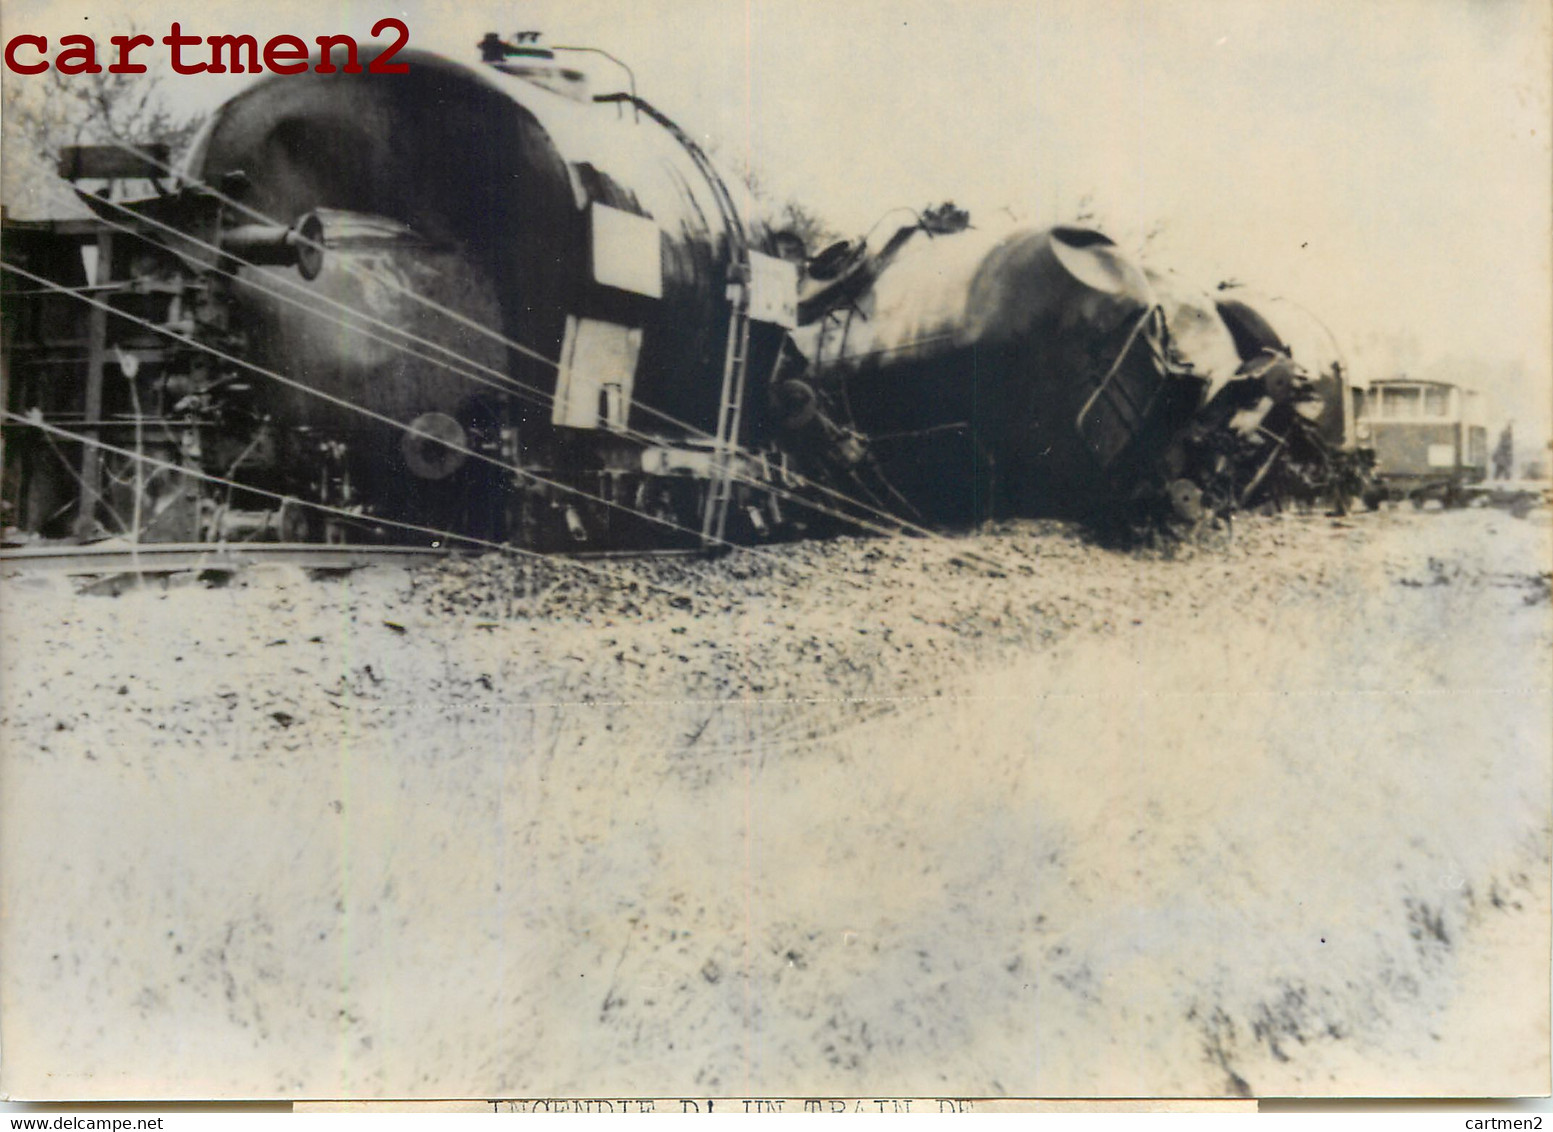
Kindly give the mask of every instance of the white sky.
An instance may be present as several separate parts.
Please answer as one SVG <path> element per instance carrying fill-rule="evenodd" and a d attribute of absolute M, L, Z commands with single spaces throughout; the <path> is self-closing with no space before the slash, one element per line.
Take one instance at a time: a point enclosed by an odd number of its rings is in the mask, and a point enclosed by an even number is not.
<path fill-rule="evenodd" d="M 1007 209 L 1032 224 L 1070 218 L 1087 195 L 1102 226 L 1128 247 L 1162 224 L 1147 257 L 1209 285 L 1231 276 L 1300 300 L 1340 331 L 1362 369 L 1446 370 L 1483 384 L 1518 421 L 1518 437 L 1546 436 L 1553 391 L 1553 148 L 1553 10 L 1547 0 L 628 0 L 532 0 L 510 5 L 297 2 L 187 5 L 64 0 L 2 0 L 0 32 L 58 35 L 81 29 L 104 40 L 133 23 L 160 36 L 175 17 L 189 34 L 350 32 L 364 39 L 374 20 L 392 14 L 409 23 L 412 45 L 470 59 L 483 31 L 543 30 L 548 41 L 599 45 L 633 65 L 641 93 L 733 161 L 745 155 L 778 193 L 799 197 L 843 231 L 863 231 L 887 208 L 953 199 L 982 217 Z M 167 93 L 210 106 L 247 80 L 167 76 Z M 148 64 L 165 58 L 161 45 L 139 55 Z"/>

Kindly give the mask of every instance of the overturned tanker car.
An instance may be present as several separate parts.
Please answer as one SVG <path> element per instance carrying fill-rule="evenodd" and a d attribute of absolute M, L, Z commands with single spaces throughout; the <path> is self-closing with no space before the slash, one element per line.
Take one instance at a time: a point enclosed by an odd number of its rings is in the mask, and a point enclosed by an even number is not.
<path fill-rule="evenodd" d="M 952 525 L 1005 516 L 1038 515 L 1133 523 L 1164 518 L 1195 522 L 1238 505 L 1245 457 L 1237 452 L 1233 425 L 1254 431 L 1242 408 L 1290 402 L 1296 383 L 1288 366 L 1243 365 L 1233 336 L 1211 299 L 1160 286 L 1104 235 L 1083 227 L 988 230 L 971 227 L 965 213 L 948 205 L 925 213 L 873 245 L 867 239 L 833 246 L 811 261 L 800 287 L 798 343 L 804 362 L 778 376 L 775 407 L 792 451 L 847 488 L 926 521 Z"/>
<path fill-rule="evenodd" d="M 853 489 L 864 488 L 927 521 L 954 524 L 1019 514 L 1086 516 L 1134 498 L 1159 466 L 1162 449 L 1202 402 L 1202 380 L 1168 361 L 1163 320 L 1142 272 L 1099 232 L 1076 227 L 990 231 L 971 227 L 965 214 L 947 206 L 895 231 L 876 248 L 864 241 L 834 246 L 812 261 L 800 290 L 798 344 L 804 355 L 804 372 L 779 381 L 776 392 L 784 426 L 791 433 L 806 433 L 833 475 L 853 476 Z"/>

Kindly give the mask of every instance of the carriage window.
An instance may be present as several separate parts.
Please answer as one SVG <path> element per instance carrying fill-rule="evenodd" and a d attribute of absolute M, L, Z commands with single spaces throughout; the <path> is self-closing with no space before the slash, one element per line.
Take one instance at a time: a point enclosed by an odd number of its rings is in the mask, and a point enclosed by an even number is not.
<path fill-rule="evenodd" d="M 1355 420 L 1367 419 L 1369 414 L 1369 405 L 1364 390 L 1357 388 L 1351 390 L 1353 401 L 1353 409 Z"/>
<path fill-rule="evenodd" d="M 1424 416 L 1446 418 L 1450 411 L 1450 389 L 1443 388 L 1425 387 L 1424 392 Z"/>
<path fill-rule="evenodd" d="M 1381 416 L 1390 419 L 1404 419 L 1418 417 L 1420 408 L 1421 391 L 1418 387 L 1386 388 L 1381 392 Z"/>

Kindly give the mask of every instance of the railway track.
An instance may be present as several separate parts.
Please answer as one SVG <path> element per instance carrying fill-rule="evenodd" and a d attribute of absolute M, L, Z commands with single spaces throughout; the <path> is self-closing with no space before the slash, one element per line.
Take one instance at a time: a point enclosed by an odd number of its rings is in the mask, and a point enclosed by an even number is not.
<path fill-rule="evenodd" d="M 127 544 L 116 541 L 110 545 L 65 545 L 18 547 L 0 550 L 0 573 L 54 572 L 74 575 L 153 574 L 191 572 L 232 572 L 258 565 L 289 565 L 318 570 L 346 570 L 378 565 L 412 565 L 429 563 L 460 552 L 454 549 L 417 546 L 378 546 L 322 545 L 299 543 L 183 543 Z"/>
<path fill-rule="evenodd" d="M 0 549 L 0 575 L 45 571 L 72 575 L 159 574 L 190 572 L 232 572 L 258 565 L 290 565 L 309 570 L 340 571 L 375 566 L 409 566 L 426 564 L 456 556 L 492 553 L 488 548 L 463 546 L 439 547 L 380 545 L 327 545 L 307 543 L 176 543 L 132 544 L 116 541 L 111 544 L 27 546 Z M 710 552 L 702 548 L 655 548 L 635 550 L 575 552 L 556 558 L 586 562 L 656 558 L 707 558 Z"/>

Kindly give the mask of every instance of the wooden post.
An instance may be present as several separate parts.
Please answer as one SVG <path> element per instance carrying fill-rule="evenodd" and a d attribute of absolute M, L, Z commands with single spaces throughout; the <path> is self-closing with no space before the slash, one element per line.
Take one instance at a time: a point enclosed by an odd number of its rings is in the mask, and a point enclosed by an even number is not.
<path fill-rule="evenodd" d="M 101 306 L 91 306 L 88 318 L 88 352 L 84 412 L 80 499 L 75 528 L 77 538 L 94 538 L 98 528 L 96 514 L 101 494 L 101 452 L 94 442 L 99 436 L 97 424 L 101 419 L 103 410 L 104 371 L 108 357 L 107 342 L 108 314 Z M 87 282 L 101 285 L 111 281 L 113 241 L 111 232 L 101 231 L 97 238 L 98 257 L 96 267 L 96 278 Z"/>

